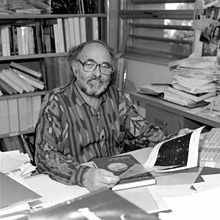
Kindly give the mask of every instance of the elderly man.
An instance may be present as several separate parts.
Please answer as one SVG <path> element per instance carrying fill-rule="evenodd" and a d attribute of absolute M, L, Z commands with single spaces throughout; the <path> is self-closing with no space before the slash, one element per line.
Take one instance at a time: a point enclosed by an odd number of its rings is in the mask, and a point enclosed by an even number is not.
<path fill-rule="evenodd" d="M 47 94 L 44 100 L 36 130 L 36 152 L 35 159 L 38 171 L 47 174 L 52 178 L 66 184 L 76 184 L 85 187 L 91 191 L 104 187 L 110 188 L 119 181 L 119 177 L 106 170 L 88 167 L 85 163 L 95 158 L 100 157 L 112 156 L 121 152 L 125 145 L 130 146 L 139 146 L 146 147 L 154 145 L 165 137 L 162 131 L 157 127 L 147 121 L 139 115 L 129 99 L 119 93 L 115 85 L 115 59 L 113 54 L 106 44 L 100 41 L 92 41 L 81 44 L 77 47 L 70 50 L 68 58 L 72 70 L 74 74 L 74 78 L 69 84 L 62 88 L 57 88 Z"/>

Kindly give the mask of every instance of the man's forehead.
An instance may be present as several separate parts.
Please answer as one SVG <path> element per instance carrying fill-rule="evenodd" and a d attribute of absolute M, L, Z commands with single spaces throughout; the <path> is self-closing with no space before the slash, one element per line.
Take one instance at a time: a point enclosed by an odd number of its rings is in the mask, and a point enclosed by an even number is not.
<path fill-rule="evenodd" d="M 85 45 L 81 52 L 80 51 L 79 58 L 86 59 L 93 59 L 97 61 L 103 60 L 106 61 L 110 61 L 112 60 L 109 52 L 104 46 L 98 43 L 90 43 L 92 44 Z"/>

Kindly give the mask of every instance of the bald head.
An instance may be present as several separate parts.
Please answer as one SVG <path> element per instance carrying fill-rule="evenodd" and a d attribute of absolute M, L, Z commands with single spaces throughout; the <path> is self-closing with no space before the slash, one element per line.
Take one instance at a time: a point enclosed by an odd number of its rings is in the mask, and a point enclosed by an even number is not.
<path fill-rule="evenodd" d="M 111 58 L 112 62 L 114 62 L 114 56 L 113 51 L 107 44 L 102 41 L 96 40 L 92 40 L 94 41 L 85 42 L 81 44 L 76 47 L 71 48 L 68 53 L 68 60 L 71 66 L 73 60 L 75 60 L 79 59 L 80 54 L 82 53 L 82 55 L 88 53 L 98 53 L 98 49 L 102 50 L 102 49 L 108 53 Z"/>

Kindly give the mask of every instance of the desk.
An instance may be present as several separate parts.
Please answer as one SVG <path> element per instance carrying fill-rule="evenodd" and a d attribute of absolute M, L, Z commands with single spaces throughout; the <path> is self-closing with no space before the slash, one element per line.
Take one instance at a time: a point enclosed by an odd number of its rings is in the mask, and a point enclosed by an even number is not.
<path fill-rule="evenodd" d="M 131 96 L 131 97 L 137 104 L 146 109 L 146 118 L 150 121 L 156 124 L 161 127 L 169 134 L 177 132 L 180 129 L 185 127 L 192 128 L 197 128 L 203 125 L 207 125 L 211 127 L 220 127 L 220 117 L 213 116 L 205 114 L 199 113 L 201 108 L 194 109 L 190 109 L 152 96 L 140 94 L 136 92 L 132 91 L 127 91 Z"/>
<path fill-rule="evenodd" d="M 66 200 L 70 200 L 85 194 L 89 192 L 85 188 L 81 187 L 75 185 L 71 186 L 64 185 L 49 179 L 49 177 L 45 175 L 38 175 L 25 179 L 25 184 L 31 188 L 34 191 L 43 196 L 42 200 L 44 204 L 44 207 L 48 207 L 62 202 Z M 139 207 L 149 212 L 162 208 L 158 207 L 156 203 L 153 199 L 151 194 L 148 187 L 135 188 L 121 191 L 117 191 L 118 194 Z M 188 184 L 193 182 L 198 176 L 198 172 L 197 171 L 193 173 L 185 173 L 179 174 L 176 178 L 174 174 L 169 177 L 169 181 L 173 184 L 178 184 L 183 183 Z M 151 148 L 145 148 L 131 152 L 130 152 L 140 163 L 144 164 L 146 161 L 151 151 Z M 162 184 L 167 183 L 167 177 L 162 178 L 157 178 L 157 182 Z M 187 185 L 185 185 L 186 191 L 191 191 Z M 163 205 L 162 209 L 167 209 Z"/>

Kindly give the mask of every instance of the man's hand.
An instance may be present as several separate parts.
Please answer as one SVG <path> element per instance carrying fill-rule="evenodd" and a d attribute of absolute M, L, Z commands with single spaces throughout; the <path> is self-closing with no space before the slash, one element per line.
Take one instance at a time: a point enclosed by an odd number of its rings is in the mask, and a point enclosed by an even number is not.
<path fill-rule="evenodd" d="M 83 185 L 90 191 L 99 190 L 97 189 L 106 188 L 110 188 L 116 184 L 119 180 L 120 179 L 117 175 L 116 177 L 112 172 L 102 169 L 96 168 L 89 168 L 84 175 L 83 181 Z"/>
<path fill-rule="evenodd" d="M 182 128 L 184 129 L 180 129 L 177 135 L 178 136 L 182 136 L 187 134 L 193 131 L 192 129 L 186 128 Z"/>

